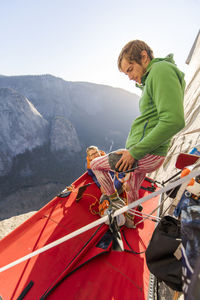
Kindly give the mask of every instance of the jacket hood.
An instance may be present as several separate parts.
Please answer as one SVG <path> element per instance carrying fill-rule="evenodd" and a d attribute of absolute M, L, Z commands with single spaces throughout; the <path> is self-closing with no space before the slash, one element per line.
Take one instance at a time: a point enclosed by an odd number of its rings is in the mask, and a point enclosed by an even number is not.
<path fill-rule="evenodd" d="M 141 81 L 142 83 L 141 85 L 137 85 L 135 86 L 139 87 L 143 86 L 148 75 L 154 63 L 161 62 L 159 61 L 164 61 L 169 62 L 175 65 L 176 65 L 174 60 L 173 57 L 174 55 L 171 53 L 166 56 L 167 57 L 161 58 L 155 58 L 151 60 L 144 75 L 143 76 Z"/>
<path fill-rule="evenodd" d="M 166 56 L 167 57 L 161 58 L 156 58 L 152 59 L 147 68 L 147 70 L 150 68 L 153 63 L 161 61 L 165 61 L 175 64 L 175 62 L 173 58 L 174 55 L 171 53 Z"/>

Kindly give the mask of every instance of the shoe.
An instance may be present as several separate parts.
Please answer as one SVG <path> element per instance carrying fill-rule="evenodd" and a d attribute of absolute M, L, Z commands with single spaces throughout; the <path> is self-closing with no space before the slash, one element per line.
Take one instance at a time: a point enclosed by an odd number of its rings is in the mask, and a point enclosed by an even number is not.
<path fill-rule="evenodd" d="M 117 193 L 115 193 L 110 196 L 104 195 L 101 196 L 100 200 L 99 209 L 99 213 L 101 217 L 107 215 L 107 211 L 109 207 L 111 207 L 113 212 L 125 206 L 126 205 L 124 201 L 119 197 Z M 125 214 L 121 214 L 117 216 L 116 217 L 117 223 L 119 227 L 125 224 L 126 219 L 124 215 Z M 107 221 L 106 224 L 109 225 L 109 221 Z"/>
<path fill-rule="evenodd" d="M 118 195 L 117 193 L 116 197 L 112 198 L 112 195 L 110 196 L 109 197 L 112 207 L 114 211 L 123 207 L 126 205 L 125 201 L 118 196 Z"/>
<path fill-rule="evenodd" d="M 120 198 L 117 192 L 115 192 L 115 193 L 109 196 L 109 197 L 113 211 L 115 211 L 125 206 L 126 204 L 124 200 Z M 116 216 L 118 226 L 120 227 L 125 224 L 126 219 L 124 214 L 119 214 L 121 215 Z"/>

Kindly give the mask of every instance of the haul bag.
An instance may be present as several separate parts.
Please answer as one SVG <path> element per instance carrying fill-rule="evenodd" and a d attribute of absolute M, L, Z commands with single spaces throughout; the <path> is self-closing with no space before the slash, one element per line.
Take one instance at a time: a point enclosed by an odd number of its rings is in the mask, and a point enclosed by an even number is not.
<path fill-rule="evenodd" d="M 181 252 L 177 255 L 181 242 L 181 238 L 180 221 L 170 216 L 164 216 L 159 223 L 154 231 L 149 244 L 145 253 L 147 265 L 151 273 L 155 275 L 159 281 L 162 281 L 166 284 L 171 288 L 178 291 L 182 291 L 182 271 Z"/>

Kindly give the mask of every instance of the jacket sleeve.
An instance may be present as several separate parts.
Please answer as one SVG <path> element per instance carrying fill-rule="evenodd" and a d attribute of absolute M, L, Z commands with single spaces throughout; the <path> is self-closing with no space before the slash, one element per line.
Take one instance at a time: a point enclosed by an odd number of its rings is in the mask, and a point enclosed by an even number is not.
<path fill-rule="evenodd" d="M 130 154 L 136 159 L 140 159 L 149 153 L 153 151 L 163 144 L 167 142 L 178 132 L 185 126 L 183 101 L 184 95 L 184 90 L 185 84 L 184 79 L 180 77 L 180 73 L 182 74 L 178 69 L 174 68 L 168 64 L 164 64 L 161 69 L 159 65 L 152 68 L 148 82 L 147 90 L 150 95 L 156 106 L 158 117 L 158 122 L 156 126 L 138 143 L 129 149 Z"/>

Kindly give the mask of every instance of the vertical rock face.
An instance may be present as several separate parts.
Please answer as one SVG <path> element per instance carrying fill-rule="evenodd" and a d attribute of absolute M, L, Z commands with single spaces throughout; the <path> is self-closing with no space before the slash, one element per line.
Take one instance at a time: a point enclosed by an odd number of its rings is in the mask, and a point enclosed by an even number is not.
<path fill-rule="evenodd" d="M 71 122 L 63 117 L 56 117 L 52 122 L 51 126 L 50 139 L 50 147 L 52 152 L 58 151 L 61 150 L 65 150 L 69 153 L 74 152 L 76 153 L 81 151 L 81 146 L 75 129 Z"/>
<path fill-rule="evenodd" d="M 186 62 L 188 65 L 188 69 L 186 73 L 186 82 L 187 84 L 185 92 L 184 102 L 185 114 L 185 120 L 186 124 L 185 128 L 174 137 L 172 141 L 172 144 L 165 161 L 162 167 L 158 171 L 151 175 L 155 177 L 159 180 L 163 179 L 164 180 L 168 178 L 177 172 L 175 165 L 178 154 L 181 152 L 189 153 L 195 145 L 200 144 L 200 58 L 200 33 L 198 33 L 197 37 L 191 50 Z"/>
<path fill-rule="evenodd" d="M 42 145 L 46 141 L 47 137 L 47 131 L 48 123 L 40 114 L 29 100 L 15 91 L 11 89 L 7 88 L 0 88 L 0 126 L 1 130 L 0 137 L 0 172 L 1 176 L 5 174 L 10 168 L 13 157 L 26 151 Z"/>

